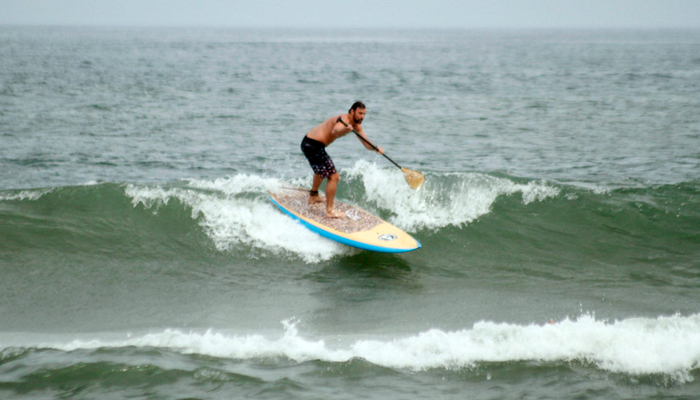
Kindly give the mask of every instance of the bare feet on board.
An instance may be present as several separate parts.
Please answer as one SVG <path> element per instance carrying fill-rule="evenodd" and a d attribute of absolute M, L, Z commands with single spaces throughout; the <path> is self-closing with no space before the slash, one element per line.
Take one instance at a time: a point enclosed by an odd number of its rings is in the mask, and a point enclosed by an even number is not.
<path fill-rule="evenodd" d="M 311 205 L 318 203 L 321 203 L 325 202 L 325 197 L 324 197 L 317 195 L 315 196 L 311 195 L 310 197 L 309 195 L 308 203 Z"/>
<path fill-rule="evenodd" d="M 346 216 L 345 212 L 334 210 L 328 211 L 327 209 L 326 214 L 326 218 L 343 218 Z"/>

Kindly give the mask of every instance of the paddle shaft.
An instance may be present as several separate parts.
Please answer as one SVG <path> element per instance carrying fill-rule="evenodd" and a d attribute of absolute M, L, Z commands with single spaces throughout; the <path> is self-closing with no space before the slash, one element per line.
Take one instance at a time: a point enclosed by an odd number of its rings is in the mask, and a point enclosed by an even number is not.
<path fill-rule="evenodd" d="M 359 138 L 366 143 L 372 147 L 375 151 L 379 152 L 379 149 L 372 143 L 359 134 L 358 132 L 353 129 L 352 132 L 356 134 L 358 138 Z M 384 153 L 380 153 L 393 164 L 400 169 L 404 169 L 402 167 Z M 338 120 L 336 120 L 340 122 L 347 127 L 349 127 L 348 123 L 347 125 L 339 116 Z"/>
<path fill-rule="evenodd" d="M 366 143 L 370 145 L 375 151 L 379 151 L 379 149 L 373 144 L 363 137 L 357 132 L 354 129 L 353 132 L 354 133 L 361 139 Z M 384 157 L 400 169 L 402 169 L 402 167 L 390 158 L 385 154 L 381 153 Z"/>

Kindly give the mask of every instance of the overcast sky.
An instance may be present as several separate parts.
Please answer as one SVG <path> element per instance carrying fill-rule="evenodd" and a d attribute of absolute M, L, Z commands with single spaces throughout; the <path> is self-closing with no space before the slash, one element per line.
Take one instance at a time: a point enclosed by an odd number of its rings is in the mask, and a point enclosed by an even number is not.
<path fill-rule="evenodd" d="M 541 28 L 700 28 L 700 0 L 358 0 L 352 1 L 330 0 L 0 0 L 0 25 L 71 25 L 106 26 L 186 26 L 344 28 Z"/>

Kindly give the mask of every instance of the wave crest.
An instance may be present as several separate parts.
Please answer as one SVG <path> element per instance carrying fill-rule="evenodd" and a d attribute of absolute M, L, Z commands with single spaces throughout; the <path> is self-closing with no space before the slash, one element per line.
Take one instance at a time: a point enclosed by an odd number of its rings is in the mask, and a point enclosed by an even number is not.
<path fill-rule="evenodd" d="M 572 320 L 568 318 L 555 323 L 523 325 L 485 321 L 477 322 L 472 328 L 456 331 L 433 329 L 410 336 L 379 339 L 343 338 L 334 337 L 330 346 L 324 339 L 308 339 L 300 335 L 297 326 L 299 321 L 295 319 L 283 321 L 284 333 L 277 337 L 267 337 L 261 334 L 232 335 L 210 329 L 204 332 L 185 332 L 171 329 L 122 340 L 77 340 L 66 343 L 32 343 L 31 347 L 65 350 L 135 347 L 165 348 L 184 353 L 242 360 L 283 358 L 299 363 L 316 360 L 334 363 L 348 362 L 354 359 L 363 359 L 378 366 L 419 371 L 441 368 L 450 369 L 471 368 L 480 363 L 527 362 L 555 363 L 560 362 L 578 362 L 593 365 L 602 370 L 636 376 L 662 374 L 680 382 L 693 381 L 692 372 L 700 368 L 700 314 L 685 316 L 677 315 L 654 318 L 633 318 L 616 321 L 601 321 L 587 314 Z"/>

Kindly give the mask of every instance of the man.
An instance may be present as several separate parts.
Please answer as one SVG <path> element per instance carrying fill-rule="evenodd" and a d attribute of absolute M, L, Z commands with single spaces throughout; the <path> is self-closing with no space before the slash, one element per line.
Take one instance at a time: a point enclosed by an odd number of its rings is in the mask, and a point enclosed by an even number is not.
<path fill-rule="evenodd" d="M 366 106 L 360 101 L 353 103 L 348 113 L 331 117 L 307 133 L 301 143 L 301 149 L 308 160 L 314 172 L 313 182 L 309 199 L 309 204 L 325 201 L 317 193 L 323 180 L 327 179 L 325 194 L 326 210 L 325 214 L 327 218 L 344 218 L 345 214 L 333 208 L 336 189 L 340 176 L 331 159 L 324 149 L 340 137 L 354 131 L 368 142 L 358 138 L 367 149 L 374 150 L 363 130 L 362 123 L 366 113 Z M 383 155 L 383 149 L 378 147 L 378 153 Z"/>

